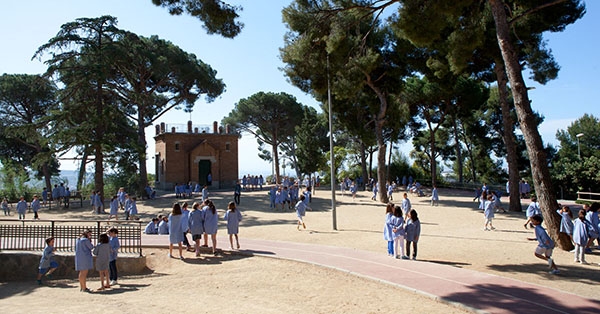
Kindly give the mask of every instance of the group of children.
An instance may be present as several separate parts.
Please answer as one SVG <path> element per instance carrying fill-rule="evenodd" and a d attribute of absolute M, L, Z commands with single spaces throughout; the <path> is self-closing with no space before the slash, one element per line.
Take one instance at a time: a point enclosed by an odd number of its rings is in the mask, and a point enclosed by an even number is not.
<path fill-rule="evenodd" d="M 99 273 L 101 286 L 96 291 L 101 291 L 107 289 L 114 285 L 118 284 L 117 280 L 118 276 L 116 264 L 117 256 L 120 245 L 118 237 L 118 229 L 112 227 L 105 233 L 100 234 L 97 246 L 93 245 L 90 238 L 93 233 L 88 229 L 84 230 L 80 237 L 76 240 L 75 247 L 75 270 L 79 272 L 78 277 L 81 292 L 92 292 L 87 286 L 87 277 L 89 270 L 94 268 L 93 256 L 96 256 L 96 269 Z M 54 253 L 55 249 L 54 244 L 54 237 L 50 237 L 45 240 L 46 246 L 42 254 L 38 268 L 37 283 L 42 286 L 42 277 L 51 278 L 55 271 L 59 266 L 54 257 Z"/>
<path fill-rule="evenodd" d="M 408 203 L 408 207 L 405 208 L 405 203 L 401 206 L 396 206 L 392 203 L 388 203 L 386 207 L 386 212 L 383 235 L 388 245 L 388 256 L 394 257 L 398 259 L 409 259 L 411 254 L 411 244 L 413 249 L 412 255 L 412 259 L 416 261 L 417 251 L 417 244 L 421 233 L 420 222 L 416 210 L 410 208 L 410 203 Z"/>
<path fill-rule="evenodd" d="M 213 255 L 217 255 L 217 249 L 218 213 L 213 201 L 207 198 L 202 203 L 196 202 L 192 204 L 192 211 L 188 210 L 188 202 L 182 204 L 174 203 L 171 213 L 168 217 L 158 217 L 154 218 L 148 224 L 145 229 L 146 234 L 169 234 L 169 257 L 173 258 L 173 249 L 176 244 L 178 246 L 179 258 L 183 260 L 183 245 L 187 246 L 187 250 L 195 252 L 195 256 L 200 257 L 200 247 L 208 247 L 208 238 L 211 238 L 211 247 Z M 242 219 L 242 214 L 237 208 L 235 202 L 230 202 L 223 219 L 227 221 L 227 230 L 230 242 L 230 246 L 232 250 L 240 248 L 238 235 L 239 231 L 239 224 Z M 186 235 L 190 233 L 194 242 L 194 247 L 193 249 Z M 204 245 L 199 243 L 204 236 Z"/>
<path fill-rule="evenodd" d="M 573 251 L 574 253 L 574 261 L 578 263 L 584 264 L 588 263 L 585 258 L 585 253 L 591 253 L 594 241 L 597 241 L 600 246 L 599 234 L 600 228 L 600 223 L 598 215 L 598 211 L 600 208 L 600 203 L 595 202 L 590 205 L 588 204 L 584 204 L 583 208 L 579 210 L 577 218 L 573 219 L 573 214 L 568 206 L 563 206 L 556 212 L 561 215 L 560 232 L 567 234 L 570 238 L 575 248 Z"/>
<path fill-rule="evenodd" d="M 16 209 L 18 215 L 18 219 L 24 220 L 28 209 L 34 212 L 34 219 L 39 220 L 39 215 L 38 213 L 41 207 L 41 203 L 38 195 L 34 195 L 29 205 L 23 196 L 21 196 L 19 202 L 17 202 Z M 11 205 L 6 197 L 2 199 L 1 205 L 5 216 L 10 216 Z"/>
<path fill-rule="evenodd" d="M 288 183 L 285 182 L 280 185 L 275 185 L 271 186 L 269 193 L 270 203 L 270 208 L 276 210 L 282 210 L 295 208 L 301 196 L 304 196 L 304 199 L 310 202 L 312 198 L 312 190 L 311 186 L 307 186 L 304 191 L 300 194 L 300 189 L 298 185 L 292 182 Z"/>

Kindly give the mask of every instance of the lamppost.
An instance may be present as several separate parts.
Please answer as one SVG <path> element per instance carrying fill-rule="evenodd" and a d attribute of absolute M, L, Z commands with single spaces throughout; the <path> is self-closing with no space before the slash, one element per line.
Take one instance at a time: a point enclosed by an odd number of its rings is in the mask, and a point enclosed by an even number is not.
<path fill-rule="evenodd" d="M 578 149 L 578 155 L 579 159 L 581 159 L 580 146 L 580 139 L 583 135 L 584 137 L 584 133 L 580 133 L 576 135 L 577 139 Z"/>

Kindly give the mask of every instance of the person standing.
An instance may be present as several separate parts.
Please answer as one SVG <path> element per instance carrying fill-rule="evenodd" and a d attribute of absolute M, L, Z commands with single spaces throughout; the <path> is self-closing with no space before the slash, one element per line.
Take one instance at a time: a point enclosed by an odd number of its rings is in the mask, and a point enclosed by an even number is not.
<path fill-rule="evenodd" d="M 572 238 L 575 245 L 574 255 L 575 253 L 574 261 L 583 264 L 587 264 L 585 257 L 585 249 L 589 240 L 589 236 L 588 232 L 591 228 L 591 224 L 586 218 L 586 213 L 584 209 L 581 209 L 578 214 L 578 218 L 575 221 L 573 228 L 573 233 Z"/>
<path fill-rule="evenodd" d="M 234 200 L 236 205 L 239 205 L 240 203 L 241 192 L 242 188 L 240 183 L 239 180 L 237 180 L 234 189 Z"/>
<path fill-rule="evenodd" d="M 231 250 L 234 250 L 233 237 L 235 237 L 236 243 L 236 248 L 239 249 L 240 247 L 238 236 L 239 230 L 239 224 L 242 219 L 241 212 L 236 208 L 236 204 L 233 202 L 228 203 L 228 209 L 225 214 L 224 218 L 227 222 L 227 227 L 229 238 Z"/>
<path fill-rule="evenodd" d="M 18 219 L 23 220 L 25 219 L 25 215 L 27 210 L 28 205 L 23 196 L 21 196 L 19 201 L 16 206 L 16 209 L 18 213 L 19 217 Z"/>
<path fill-rule="evenodd" d="M 431 206 L 438 206 L 439 204 L 439 197 L 437 188 L 434 184 L 432 191 L 431 202 Z"/>
<path fill-rule="evenodd" d="M 116 262 L 117 261 L 118 251 L 120 247 L 120 242 L 118 236 L 118 229 L 113 227 L 108 230 L 109 242 L 110 247 L 111 251 L 109 262 L 109 273 L 110 285 L 114 285 L 118 284 L 118 274 Z"/>
<path fill-rule="evenodd" d="M 202 235 L 204 232 L 204 211 L 200 208 L 200 204 L 196 201 L 193 205 L 192 210 L 189 214 L 188 225 L 189 230 L 192 235 L 192 238 L 195 244 L 195 256 L 198 257 L 200 256 L 200 243 Z"/>
<path fill-rule="evenodd" d="M 39 220 L 38 212 L 41 206 L 40 201 L 38 195 L 34 195 L 30 206 L 34 213 L 34 219 Z"/>
<path fill-rule="evenodd" d="M 217 237 L 216 239 L 218 228 L 218 214 L 216 208 L 214 204 L 211 200 L 206 200 L 204 204 L 205 204 L 204 209 L 205 213 L 204 228 L 205 231 L 204 246 L 208 246 L 208 240 L 207 236 L 210 235 L 212 242 L 212 254 L 216 256 L 217 254 Z"/>
<path fill-rule="evenodd" d="M 417 244 L 420 237 L 421 228 L 419 219 L 417 213 L 414 209 L 411 209 L 408 216 L 409 218 L 406 224 L 405 230 L 406 242 L 406 255 L 409 256 L 411 255 L 411 243 L 413 247 L 412 259 L 416 261 L 417 251 Z"/>
<path fill-rule="evenodd" d="M 10 216 L 10 205 L 6 197 L 4 197 L 1 204 L 5 216 Z"/>
<path fill-rule="evenodd" d="M 75 270 L 79 272 L 78 278 L 81 292 L 91 292 L 91 290 L 87 288 L 87 275 L 90 269 L 93 269 L 93 258 L 92 253 L 93 245 L 90 240 L 90 237 L 92 233 L 88 228 L 82 232 L 81 236 L 77 240 L 75 246 Z"/>
<path fill-rule="evenodd" d="M 189 223 L 189 217 L 190 211 L 189 213 L 188 206 L 189 206 L 187 202 L 184 202 L 181 207 L 182 216 L 181 220 L 181 224 L 182 224 L 181 228 L 183 232 L 183 245 L 187 246 L 186 247 L 186 250 L 189 251 L 191 250 L 191 246 L 187 237 L 187 234 L 189 230 L 188 221 Z"/>
<path fill-rule="evenodd" d="M 177 202 L 173 206 L 172 211 L 168 218 L 169 234 L 169 242 L 170 240 L 169 248 L 169 252 L 168 257 L 171 258 L 173 257 L 172 253 L 174 244 L 178 244 L 179 258 L 183 261 L 182 244 L 183 240 L 182 219 L 182 212 L 181 207 Z"/>
<path fill-rule="evenodd" d="M 96 290 L 101 291 L 107 288 L 110 288 L 109 279 L 109 264 L 111 252 L 108 235 L 103 233 L 104 234 L 100 234 L 98 241 L 99 243 L 93 248 L 93 253 L 96 257 L 96 270 L 98 271 L 101 282 L 101 286 Z"/>
<path fill-rule="evenodd" d="M 412 208 L 410 200 L 408 198 L 408 194 L 406 193 L 403 194 L 403 199 L 401 204 L 402 210 L 404 214 L 404 217 L 408 217 L 411 209 Z"/>
<path fill-rule="evenodd" d="M 386 213 L 384 222 L 383 237 L 387 242 L 387 246 L 388 256 L 394 257 L 394 235 L 393 231 L 394 223 L 394 215 L 393 217 L 394 210 L 394 206 L 391 202 L 386 205 Z"/>

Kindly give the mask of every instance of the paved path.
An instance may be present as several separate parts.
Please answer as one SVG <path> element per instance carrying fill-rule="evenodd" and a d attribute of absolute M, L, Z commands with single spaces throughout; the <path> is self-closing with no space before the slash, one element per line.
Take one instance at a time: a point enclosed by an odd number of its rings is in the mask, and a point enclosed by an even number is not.
<path fill-rule="evenodd" d="M 310 263 L 346 272 L 403 288 L 473 312 L 490 313 L 600 313 L 600 301 L 585 298 L 565 292 L 521 281 L 431 262 L 393 259 L 383 254 L 347 248 L 299 243 L 244 238 L 242 254 L 246 254 L 279 258 Z M 143 247 L 168 247 L 168 236 L 154 235 L 142 235 Z M 229 243 L 228 239 L 219 236 L 218 243 Z"/>

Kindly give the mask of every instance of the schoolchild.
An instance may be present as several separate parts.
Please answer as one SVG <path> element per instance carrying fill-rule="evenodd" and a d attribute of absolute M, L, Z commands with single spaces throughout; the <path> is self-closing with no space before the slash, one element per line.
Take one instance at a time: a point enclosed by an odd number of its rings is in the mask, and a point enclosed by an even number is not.
<path fill-rule="evenodd" d="M 80 292 L 91 292 L 91 290 L 87 288 L 87 275 L 90 269 L 93 269 L 93 261 L 92 252 L 93 246 L 90 240 L 91 232 L 89 229 L 86 229 L 77 240 L 75 246 L 75 270 L 79 272 L 78 276 L 80 287 Z"/>
<path fill-rule="evenodd" d="M 578 214 L 578 218 L 575 221 L 573 228 L 573 233 L 572 238 L 575 245 L 574 255 L 575 253 L 574 261 L 583 264 L 587 264 L 585 257 L 585 249 L 589 240 L 589 232 L 592 228 L 591 224 L 586 218 L 586 213 L 584 209 L 581 209 Z"/>
<path fill-rule="evenodd" d="M 494 202 L 493 195 L 488 195 L 488 200 L 485 204 L 485 208 L 484 213 L 485 220 L 484 231 L 488 231 L 497 229 L 493 226 L 492 222 L 494 217 Z"/>
<path fill-rule="evenodd" d="M 158 229 L 158 234 L 164 235 L 168 235 L 169 234 L 168 221 L 168 217 L 166 216 L 159 215 L 158 218 L 159 218 Z"/>
<path fill-rule="evenodd" d="M 101 291 L 107 288 L 110 288 L 109 279 L 109 265 L 111 249 L 110 248 L 108 235 L 103 233 L 99 236 L 98 243 L 93 249 L 93 253 L 96 257 L 96 269 L 99 274 L 101 286 L 96 291 Z"/>
<path fill-rule="evenodd" d="M 383 236 L 387 243 L 388 256 L 394 257 L 394 234 L 393 230 L 394 226 L 394 221 L 393 217 L 394 210 L 394 206 L 391 202 L 386 205 L 386 211 L 384 223 Z"/>
<path fill-rule="evenodd" d="M 44 187 L 42 193 L 42 203 L 43 201 L 42 205 L 45 206 L 47 205 L 48 197 L 48 191 L 46 187 Z"/>
<path fill-rule="evenodd" d="M 203 202 L 208 199 L 208 196 L 209 194 L 207 185 L 204 185 L 202 191 L 202 200 Z"/>
<path fill-rule="evenodd" d="M 586 219 L 590 222 L 591 226 L 589 233 L 590 238 L 586 249 L 586 253 L 591 253 L 592 243 L 599 238 L 600 232 L 600 221 L 598 211 L 600 208 L 600 203 L 594 201 L 588 208 L 586 215 Z"/>
<path fill-rule="evenodd" d="M 272 185 L 269 192 L 270 206 L 271 209 L 276 209 L 276 199 L 277 187 L 276 185 Z"/>
<path fill-rule="evenodd" d="M 120 187 L 117 193 L 118 201 L 120 209 L 123 210 L 125 209 L 125 202 L 127 193 L 125 191 L 124 187 Z"/>
<path fill-rule="evenodd" d="M 572 212 L 568 206 L 563 206 L 556 212 L 561 216 L 561 220 L 559 232 L 567 234 L 571 240 L 572 242 L 573 240 L 573 234 L 574 224 L 572 220 L 573 218 Z"/>
<path fill-rule="evenodd" d="M 412 209 L 410 200 L 408 198 L 407 192 L 403 194 L 403 199 L 401 204 L 402 210 L 404 214 L 405 217 L 409 217 L 409 213 L 411 209 Z"/>
<path fill-rule="evenodd" d="M 227 231 L 229 236 L 230 246 L 231 250 L 234 250 L 233 237 L 235 237 L 236 245 L 236 249 L 239 249 L 240 247 L 238 236 L 239 230 L 239 224 L 242 219 L 242 215 L 240 211 L 236 208 L 236 204 L 233 202 L 228 203 L 228 209 L 225 214 L 223 219 L 227 221 Z"/>
<path fill-rule="evenodd" d="M 432 191 L 431 202 L 431 206 L 438 206 L 439 204 L 439 197 L 437 188 L 434 184 Z"/>
<path fill-rule="evenodd" d="M 117 219 L 118 221 L 118 216 L 119 202 L 118 195 L 114 195 L 111 199 L 110 204 L 110 211 L 108 219 L 109 220 L 114 217 L 116 221 Z"/>
<path fill-rule="evenodd" d="M 534 227 L 533 223 L 531 221 L 532 217 L 536 215 L 540 215 L 541 217 L 541 210 L 536 196 L 532 196 L 531 198 L 531 202 L 528 207 L 526 211 L 526 215 L 527 219 L 524 225 L 524 226 L 527 230 L 528 226 L 532 228 Z"/>
<path fill-rule="evenodd" d="M 110 247 L 111 251 L 109 262 L 109 273 L 110 285 L 117 285 L 118 281 L 117 261 L 118 251 L 120 247 L 120 242 L 118 236 L 118 229 L 113 227 L 108 230 L 109 242 Z"/>
<path fill-rule="evenodd" d="M 405 254 L 405 248 L 404 244 L 405 236 L 405 231 L 404 227 L 405 223 L 401 206 L 394 206 L 394 220 L 393 227 L 392 231 L 394 235 L 394 254 L 395 258 L 410 259 Z M 398 249 L 400 246 L 400 252 Z"/>
<path fill-rule="evenodd" d="M 144 233 L 147 234 L 158 234 L 158 229 L 159 219 L 156 217 L 154 217 L 146 226 L 144 230 Z"/>
<path fill-rule="evenodd" d="M 58 264 L 54 258 L 54 243 L 55 241 L 53 237 L 50 237 L 45 240 L 46 246 L 42 254 L 39 265 L 38 269 L 37 282 L 40 286 L 42 283 L 42 278 L 44 275 L 48 278 L 52 278 L 52 273 L 58 268 Z"/>
<path fill-rule="evenodd" d="M 10 205 L 6 197 L 4 197 L 1 204 L 5 216 L 10 216 Z"/>
<path fill-rule="evenodd" d="M 306 209 L 309 208 L 306 202 L 305 203 L 306 198 L 304 194 L 300 196 L 300 201 L 297 203 L 295 207 L 297 219 L 297 229 L 300 230 L 300 228 L 301 224 L 303 228 L 306 229 L 306 225 L 304 221 L 304 217 L 306 213 Z"/>
<path fill-rule="evenodd" d="M 536 257 L 541 259 L 547 261 L 550 268 L 550 274 L 559 274 L 560 272 L 557 267 L 552 258 L 552 252 L 555 245 L 553 240 L 549 236 L 546 231 L 541 225 L 543 219 L 541 215 L 533 215 L 530 220 L 534 227 L 535 231 L 535 238 L 528 238 L 528 240 L 538 240 L 538 245 L 534 253 Z"/>
<path fill-rule="evenodd" d="M 217 254 L 217 239 L 218 219 L 218 214 L 215 206 L 212 201 L 207 199 L 204 204 L 205 204 L 204 209 L 205 213 L 204 228 L 205 231 L 204 246 L 208 246 L 208 242 L 207 235 L 211 235 L 212 245 L 212 254 L 216 256 Z"/>
<path fill-rule="evenodd" d="M 38 212 L 41 206 L 40 201 L 38 195 L 34 195 L 30 206 L 34 213 L 34 219 L 40 220 L 39 219 Z"/>
<path fill-rule="evenodd" d="M 181 228 L 183 232 L 183 245 L 185 245 L 188 251 L 192 250 L 191 246 L 187 237 L 187 234 L 189 230 L 188 221 L 189 223 L 189 215 L 190 211 L 188 210 L 188 206 L 189 206 L 187 202 L 184 202 L 181 207 L 182 216 L 181 221 L 182 226 Z"/>
<path fill-rule="evenodd" d="M 18 213 L 20 219 L 24 220 L 28 205 L 23 196 L 21 196 L 19 201 L 16 206 L 16 209 Z"/>
<path fill-rule="evenodd" d="M 202 235 L 204 232 L 204 212 L 199 202 L 194 202 L 193 207 L 192 205 L 192 210 L 189 214 L 188 223 L 188 227 L 189 231 L 192 235 L 192 238 L 195 244 L 194 248 L 196 257 L 200 257 L 200 243 Z"/>
<path fill-rule="evenodd" d="M 418 241 L 420 237 L 421 227 L 417 212 L 413 209 L 411 209 L 408 216 L 409 218 L 405 226 L 406 250 L 406 255 L 409 256 L 411 255 L 411 243 L 413 247 L 412 259 L 416 260 L 417 253 Z"/>
<path fill-rule="evenodd" d="M 134 197 L 131 197 L 131 201 L 129 203 L 128 211 L 130 220 L 137 220 L 139 219 L 137 215 L 138 215 L 137 202 L 136 203 L 137 199 L 134 195 Z"/>
<path fill-rule="evenodd" d="M 183 234 L 182 225 L 182 212 L 181 207 L 177 202 L 173 206 L 172 211 L 168 218 L 169 240 L 169 252 L 168 257 L 173 258 L 173 247 L 176 243 L 178 245 L 179 257 L 182 261 L 184 259 L 182 251 Z"/>

